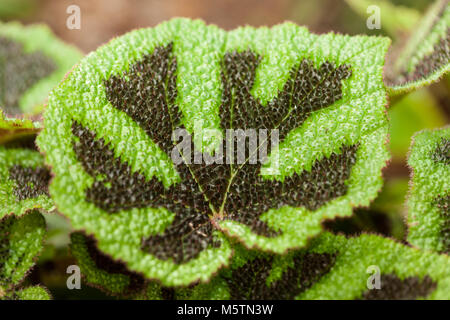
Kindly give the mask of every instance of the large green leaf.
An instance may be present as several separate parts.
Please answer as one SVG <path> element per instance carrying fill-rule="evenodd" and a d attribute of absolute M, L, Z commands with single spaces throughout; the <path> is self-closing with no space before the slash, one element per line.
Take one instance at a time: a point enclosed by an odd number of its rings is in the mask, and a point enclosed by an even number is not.
<path fill-rule="evenodd" d="M 345 237 L 325 233 L 312 242 L 310 247 L 306 250 L 295 251 L 283 256 L 267 254 L 255 251 L 249 251 L 239 248 L 230 269 L 221 271 L 220 275 L 212 279 L 209 283 L 196 286 L 190 289 L 182 289 L 177 292 L 178 297 L 184 299 L 304 299 L 310 300 L 325 299 L 339 300 L 344 299 L 386 299 L 390 300 L 407 299 L 450 299 L 450 260 L 448 256 L 425 252 L 403 245 L 392 240 L 378 236 L 364 234 L 357 237 Z M 375 288 L 377 275 L 379 280 L 380 288 Z M 373 285 L 369 290 L 368 284 Z"/>
<path fill-rule="evenodd" d="M 450 71 L 450 8 L 448 0 L 437 0 L 429 9 L 425 15 L 415 28 L 405 45 L 395 53 L 393 55 L 393 62 L 389 64 L 386 70 L 386 79 L 390 94 L 393 95 L 399 94 L 425 86 L 437 81 L 444 75 Z"/>
<path fill-rule="evenodd" d="M 414 136 L 408 163 L 412 170 L 412 179 L 409 193 L 408 204 L 408 223 L 409 227 L 408 240 L 410 243 L 424 249 L 440 252 L 450 253 L 450 133 L 450 127 L 446 127 L 440 130 L 428 131 L 422 131 Z"/>
<path fill-rule="evenodd" d="M 39 212 L 35 211 L 17 218 L 15 215 L 10 215 L 0 219 L 0 298 L 10 298 L 14 296 L 16 292 L 21 290 L 20 285 L 27 273 L 35 263 L 37 256 L 42 251 L 45 232 L 45 219 Z"/>
<path fill-rule="evenodd" d="M 67 72 L 81 59 L 82 55 L 77 49 L 64 43 L 55 36 L 47 26 L 41 25 L 24 26 L 15 22 L 0 23 L 0 107 L 8 117 L 24 114 L 30 115 L 40 111 L 48 95 L 49 91 L 59 83 Z"/>
<path fill-rule="evenodd" d="M 45 128 L 37 140 L 55 174 L 49 190 L 60 212 L 69 217 L 75 229 L 82 229 L 96 238 L 100 251 L 126 263 L 127 267 L 148 277 L 161 280 L 164 285 L 179 285 L 206 280 L 222 266 L 227 265 L 232 253 L 226 235 L 237 238 L 247 246 L 277 252 L 306 245 L 307 239 L 319 233 L 323 219 L 351 215 L 353 207 L 368 205 L 382 185 L 381 170 L 388 158 L 386 148 L 387 122 L 385 112 L 386 94 L 382 78 L 384 58 L 389 42 L 387 38 L 329 34 L 320 36 L 309 33 L 305 28 L 288 23 L 269 28 L 241 28 L 227 32 L 199 21 L 176 19 L 151 29 L 138 30 L 115 39 L 84 59 L 50 96 L 45 118 Z M 214 153 L 224 163 L 187 163 L 189 154 L 184 153 L 179 164 L 172 161 L 174 155 L 180 157 L 179 141 L 172 141 L 172 132 L 184 126 L 193 137 L 197 155 L 208 156 L 221 145 L 234 143 L 224 129 L 278 129 L 280 146 L 269 150 L 269 157 L 253 164 L 247 151 L 242 163 L 227 164 L 225 154 Z M 254 154 L 263 149 L 270 136 L 257 142 Z"/>
<path fill-rule="evenodd" d="M 14 146 L 10 147 L 0 146 L 0 218 L 6 215 L 11 214 L 21 215 L 30 210 L 39 208 L 48 211 L 53 210 L 53 203 L 48 194 L 48 185 L 50 178 L 50 171 L 45 167 L 43 158 L 40 153 L 35 150 L 23 147 Z M 30 142 L 34 145 L 34 139 Z"/>

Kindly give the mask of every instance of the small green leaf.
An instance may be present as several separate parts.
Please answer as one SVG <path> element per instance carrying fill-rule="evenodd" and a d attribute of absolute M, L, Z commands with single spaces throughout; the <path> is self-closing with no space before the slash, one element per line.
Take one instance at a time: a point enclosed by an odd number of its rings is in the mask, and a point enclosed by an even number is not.
<path fill-rule="evenodd" d="M 145 280 L 145 278 L 134 272 L 130 272 L 124 263 L 115 261 L 110 257 L 99 251 L 93 238 L 85 235 L 81 232 L 75 232 L 71 234 L 71 240 L 70 249 L 72 254 L 75 258 L 83 276 L 88 284 L 92 286 L 100 289 L 110 294 L 124 298 L 145 299 L 160 299 L 164 296 L 161 291 L 163 290 L 159 284 Z"/>
<path fill-rule="evenodd" d="M 390 42 L 387 38 L 329 34 L 320 36 L 309 33 L 307 29 L 288 23 L 269 28 L 241 28 L 227 32 L 199 21 L 176 19 L 150 29 L 141 29 L 115 39 L 84 59 L 50 96 L 45 116 L 45 128 L 37 139 L 55 176 L 50 187 L 50 192 L 60 211 L 69 217 L 75 229 L 85 231 L 96 238 L 100 250 L 150 279 L 160 279 L 165 286 L 185 285 L 199 280 L 206 281 L 221 267 L 227 265 L 232 254 L 227 236 L 236 237 L 247 246 L 277 252 L 304 246 L 309 238 L 319 233 L 324 219 L 351 215 L 353 207 L 369 205 L 382 185 L 381 170 L 389 157 L 386 149 L 387 123 L 385 108 L 387 101 L 382 76 L 385 53 Z M 279 149 L 268 149 L 269 155 L 253 164 L 251 155 L 261 151 L 275 135 L 271 132 L 257 143 L 255 153 L 246 152 L 241 162 L 227 160 L 235 140 L 226 133 L 247 130 L 279 130 Z M 187 128 L 188 144 L 196 154 L 208 159 L 220 144 L 226 149 L 213 164 L 198 163 L 171 138 L 179 128 Z M 181 163 L 173 163 L 174 154 L 182 159 Z"/>
<path fill-rule="evenodd" d="M 438 252 L 450 253 L 450 137 L 450 127 L 446 127 L 440 130 L 428 131 L 423 131 L 415 135 L 413 139 L 413 143 L 408 161 L 412 171 L 412 180 L 409 193 L 408 206 L 408 223 L 409 227 L 408 240 L 411 244 L 421 248 Z"/>
<path fill-rule="evenodd" d="M 12 141 L 19 140 L 23 140 L 34 139 L 36 135 L 39 131 L 40 125 L 38 122 L 34 122 L 28 119 L 22 119 L 6 118 L 1 109 L 0 110 L 0 145 L 7 144 Z"/>
<path fill-rule="evenodd" d="M 82 55 L 77 49 L 64 43 L 55 36 L 47 26 L 43 25 L 24 26 L 15 22 L 0 24 L 0 106 L 8 117 L 23 114 L 31 115 L 40 111 L 48 95 L 49 91 L 61 81 L 66 73 L 81 59 Z"/>
<path fill-rule="evenodd" d="M 7 216 L 0 219 L 0 293 L 6 294 L 15 291 L 31 268 L 35 263 L 37 256 L 41 251 L 43 247 L 43 242 L 45 234 L 45 219 L 39 212 L 34 211 L 19 217 L 12 215 Z"/>
<path fill-rule="evenodd" d="M 385 299 L 393 300 L 408 299 L 442 299 L 446 300 L 450 298 L 450 260 L 448 256 L 424 252 L 401 244 L 389 239 L 373 235 L 362 235 L 358 237 L 346 237 L 325 233 L 313 241 L 308 249 L 295 251 L 284 256 L 274 255 L 253 251 L 246 251 L 239 247 L 230 269 L 224 270 L 209 283 L 196 286 L 190 289 L 182 289 L 179 294 L 184 299 L 302 299 L 312 300 Z M 380 289 L 369 289 L 368 284 L 375 285 L 377 275 L 380 281 Z"/>
<path fill-rule="evenodd" d="M 50 294 L 47 289 L 39 285 L 35 286 L 33 286 L 22 289 L 19 289 L 13 292 L 8 293 L 7 295 L 2 298 L 5 300 L 50 300 L 52 299 Z M 0 298 L 1 301 L 3 299 L 1 298 Z"/>
<path fill-rule="evenodd" d="M 32 149 L 0 146 L 0 218 L 6 215 L 11 214 L 21 215 L 30 210 L 39 208 L 48 211 L 53 210 L 53 203 L 48 194 L 48 185 L 50 178 L 50 171 L 45 167 L 43 158 L 40 153 Z"/>
<path fill-rule="evenodd" d="M 447 74 L 450 70 L 450 8 L 448 0 L 437 0 L 430 8 L 418 25 L 414 28 L 415 32 L 411 35 L 408 41 L 398 53 L 393 54 L 396 60 L 386 66 L 386 81 L 388 86 L 388 90 L 391 95 L 395 95 L 410 91 L 430 84 L 439 80 L 443 75 Z"/>

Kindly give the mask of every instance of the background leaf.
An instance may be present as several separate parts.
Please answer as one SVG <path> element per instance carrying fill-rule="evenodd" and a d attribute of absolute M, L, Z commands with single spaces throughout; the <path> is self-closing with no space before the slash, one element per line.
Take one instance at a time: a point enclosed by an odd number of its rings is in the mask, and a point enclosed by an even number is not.
<path fill-rule="evenodd" d="M 437 0 L 431 7 L 414 30 L 408 41 L 401 50 L 393 55 L 391 63 L 387 66 L 386 71 L 387 84 L 391 95 L 395 95 L 407 92 L 430 84 L 437 81 L 450 70 L 450 47 L 449 43 L 450 33 L 450 8 L 448 0 Z"/>
<path fill-rule="evenodd" d="M 407 204 L 408 208 L 408 224 L 409 228 L 408 241 L 412 244 L 423 249 L 439 252 L 449 253 L 450 249 L 450 227 L 449 206 L 450 184 L 450 127 L 446 127 L 440 130 L 436 130 L 432 131 L 428 130 L 418 133 L 414 136 L 408 163 L 411 168 L 412 173 L 412 177 L 408 200 Z"/>
<path fill-rule="evenodd" d="M 99 288 L 109 294 L 123 298 L 142 299 L 149 300 L 162 299 L 162 289 L 159 284 L 145 280 L 141 275 L 128 271 L 125 265 L 121 262 L 114 261 L 109 257 L 99 251 L 96 247 L 95 240 L 87 237 L 81 232 L 73 232 L 71 236 L 70 250 L 81 270 L 82 274 L 89 285 Z"/>
<path fill-rule="evenodd" d="M 16 291 L 12 294 L 5 296 L 6 300 L 51 300 L 51 296 L 46 288 L 38 285 L 37 286 L 33 286 L 29 287 L 19 290 Z"/>
<path fill-rule="evenodd" d="M 287 23 L 269 29 L 239 28 L 228 33 L 199 21 L 176 19 L 150 29 L 141 29 L 114 40 L 83 60 L 50 96 L 45 118 L 45 128 L 37 141 L 55 175 L 49 190 L 59 210 L 69 217 L 76 231 L 82 229 L 96 238 L 100 250 L 150 279 L 159 279 L 166 286 L 185 285 L 198 280 L 205 281 L 216 271 L 227 264 L 232 253 L 226 238 L 220 231 L 239 239 L 247 246 L 278 252 L 305 245 L 307 239 L 319 233 L 323 219 L 351 215 L 353 207 L 368 205 L 381 187 L 381 170 L 389 157 L 386 149 L 387 121 L 385 116 L 386 94 L 382 79 L 383 63 L 389 40 L 381 37 L 353 37 L 331 34 L 320 36 L 311 34 L 304 28 Z M 283 139 L 280 149 L 280 175 L 275 177 L 253 174 L 251 180 L 246 181 L 244 171 L 242 183 L 248 192 L 239 192 L 239 182 L 234 185 L 227 180 L 228 166 L 216 166 L 213 172 L 209 167 L 174 165 L 170 159 L 172 129 L 181 123 L 193 136 L 197 151 L 209 152 L 220 143 L 221 137 L 207 137 L 205 129 L 225 130 L 229 94 L 246 99 L 239 107 L 250 109 L 241 111 L 236 108 L 232 120 L 242 128 L 253 123 L 269 125 L 277 111 L 288 119 L 280 128 Z M 245 221 L 244 205 L 259 206 L 259 199 L 245 200 L 243 196 L 257 196 L 249 189 L 262 186 L 261 200 L 272 189 L 283 193 L 283 198 L 270 195 L 268 204 L 247 211 L 256 214 Z M 304 193 L 314 192 L 319 200 L 291 193 L 299 180 L 311 184 Z M 254 233 L 253 226 L 260 230 L 280 230 L 281 235 L 271 236 Z M 289 86 L 294 86 L 297 102 L 276 108 L 289 100 Z M 230 198 L 219 208 L 222 195 Z M 339 180 L 339 188 L 330 183 L 331 179 Z M 195 121 L 202 122 L 202 129 L 195 128 Z M 321 170 L 327 171 L 330 180 L 326 180 Z M 226 78 L 226 67 L 234 71 Z M 272 153 L 266 165 L 275 160 Z M 240 94 L 234 93 L 240 88 L 245 88 Z M 245 86 L 235 86 L 241 80 Z"/>
<path fill-rule="evenodd" d="M 76 48 L 64 43 L 55 36 L 47 26 L 43 25 L 24 26 L 16 22 L 0 23 L 0 72 L 2 76 L 1 88 L 0 105 L 4 112 L 9 116 L 19 115 L 24 113 L 30 116 L 41 111 L 50 90 L 62 80 L 64 76 L 82 56 Z"/>
<path fill-rule="evenodd" d="M 413 8 L 400 5 L 396 5 L 390 1 L 386 0 L 379 0 L 375 2 L 367 0 L 346 0 L 347 4 L 361 16 L 366 20 L 370 15 L 367 11 L 370 5 L 374 5 L 378 6 L 380 10 L 381 19 L 381 27 L 394 38 L 400 37 L 406 33 L 410 32 L 415 25 L 419 22 L 421 16 L 419 11 Z"/>
<path fill-rule="evenodd" d="M 43 247 L 43 242 L 45 234 L 45 219 L 39 212 L 34 211 L 20 217 L 12 215 L 4 217 L 0 220 L 0 286 L 0 291 L 7 295 L 15 291 L 31 268 L 35 264 L 37 256 L 41 251 Z"/>
<path fill-rule="evenodd" d="M 48 185 L 50 178 L 50 171 L 45 167 L 43 158 L 37 151 L 26 148 L 8 147 L 0 146 L 0 201 L 2 205 L 0 208 L 0 218 L 10 214 L 21 215 L 33 209 L 40 208 L 44 210 L 49 211 L 53 209 L 53 203 L 48 194 Z"/>

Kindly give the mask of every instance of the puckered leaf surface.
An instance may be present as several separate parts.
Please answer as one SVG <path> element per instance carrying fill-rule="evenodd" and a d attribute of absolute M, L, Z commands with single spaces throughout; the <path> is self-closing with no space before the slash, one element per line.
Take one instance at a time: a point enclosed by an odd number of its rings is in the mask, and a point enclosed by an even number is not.
<path fill-rule="evenodd" d="M 83 276 L 88 284 L 92 286 L 100 289 L 110 294 L 124 298 L 145 299 L 160 299 L 164 298 L 164 290 L 160 285 L 155 282 L 147 281 L 142 275 L 129 271 L 123 263 L 115 261 L 97 249 L 95 241 L 92 237 L 88 237 L 81 232 L 75 232 L 71 234 L 71 241 L 70 248 L 72 254 L 75 258 Z"/>
<path fill-rule="evenodd" d="M 57 85 L 65 75 L 82 56 L 77 49 L 64 43 L 55 36 L 48 27 L 42 25 L 24 26 L 15 22 L 10 23 L 0 23 L 0 107 L 8 117 L 39 112 L 51 89 Z"/>
<path fill-rule="evenodd" d="M 191 289 L 181 289 L 178 296 L 184 299 L 309 299 L 347 299 L 450 299 L 450 257 L 417 250 L 383 237 L 372 235 L 362 235 L 358 237 L 348 237 L 326 233 L 312 241 L 310 248 L 292 252 L 285 256 L 265 254 L 260 252 L 239 249 L 230 268 L 222 271 L 207 284 L 201 284 Z M 381 289 L 369 289 L 368 284 L 375 285 L 375 273 L 379 275 Z"/>
<path fill-rule="evenodd" d="M 17 290 L 21 290 L 19 286 L 26 274 L 34 264 L 37 256 L 42 251 L 45 232 L 45 219 L 39 212 L 34 211 L 20 217 L 13 215 L 3 217 L 0 221 L 0 294 L 0 298 L 10 296 L 15 294 Z"/>
<path fill-rule="evenodd" d="M 429 9 L 422 19 L 415 28 L 408 41 L 400 51 L 396 54 L 395 61 L 386 69 L 387 82 L 390 94 L 394 95 L 406 92 L 425 86 L 437 81 L 444 75 L 450 71 L 450 6 L 448 0 L 437 0 Z"/>
<path fill-rule="evenodd" d="M 309 33 L 305 28 L 288 23 L 269 28 L 241 28 L 227 32 L 199 21 L 176 19 L 151 29 L 138 30 L 116 39 L 84 59 L 50 96 L 45 118 L 45 129 L 38 138 L 38 143 L 55 175 L 49 190 L 59 210 L 70 218 L 74 227 L 94 236 L 101 251 L 124 262 L 128 268 L 150 278 L 161 280 L 164 285 L 181 285 L 208 279 L 222 266 L 228 264 L 232 252 L 226 236 L 236 237 L 247 246 L 277 252 L 305 245 L 308 238 L 321 232 L 321 220 L 351 215 L 353 207 L 368 205 L 381 187 L 380 172 L 388 157 L 385 145 L 387 130 L 385 111 L 386 95 L 382 79 L 384 58 L 389 42 L 387 38 L 328 34 L 320 36 Z M 240 130 L 255 129 L 258 135 L 255 152 L 246 152 L 240 163 L 237 148 L 230 150 L 236 138 L 226 133 Z M 186 128 L 188 133 L 183 139 L 171 139 L 178 128 Z M 268 156 L 252 162 L 252 155 L 268 149 Z M 273 143 L 276 128 L 280 144 Z M 184 138 L 196 141 L 182 145 Z M 258 136 L 266 129 L 267 137 Z M 195 162 L 199 154 L 204 160 Z M 246 147 L 252 144 L 247 138 Z"/>
<path fill-rule="evenodd" d="M 15 146 L 11 147 L 0 146 L 0 218 L 10 214 L 21 215 L 32 209 L 42 209 L 48 211 L 53 210 L 53 202 L 50 198 L 48 192 L 48 185 L 50 178 L 50 171 L 45 167 L 43 158 L 41 154 L 35 150 L 23 147 L 19 147 Z M 30 143 L 34 144 L 33 139 Z"/>
<path fill-rule="evenodd" d="M 422 131 L 414 136 L 408 163 L 412 170 L 412 178 L 407 205 L 408 207 L 408 223 L 409 227 L 408 240 L 411 244 L 424 249 L 450 254 L 450 127 L 446 127 L 442 129 L 431 131 Z"/>
<path fill-rule="evenodd" d="M 12 295 L 8 297 L 6 298 L 8 299 L 21 300 L 51 300 L 51 296 L 46 288 L 43 287 L 39 285 L 35 285 L 37 286 L 33 286 L 22 289 L 17 291 Z"/>

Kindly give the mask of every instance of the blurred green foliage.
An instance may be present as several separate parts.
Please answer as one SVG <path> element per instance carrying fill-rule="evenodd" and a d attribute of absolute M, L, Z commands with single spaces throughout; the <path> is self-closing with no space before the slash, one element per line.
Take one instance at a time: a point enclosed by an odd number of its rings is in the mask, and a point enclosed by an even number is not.
<path fill-rule="evenodd" d="M 30 16 L 36 9 L 36 5 L 37 5 L 36 1 L 32 0 L 0 0 L 0 19 L 13 19 L 11 18 L 17 19 L 24 18 Z"/>

